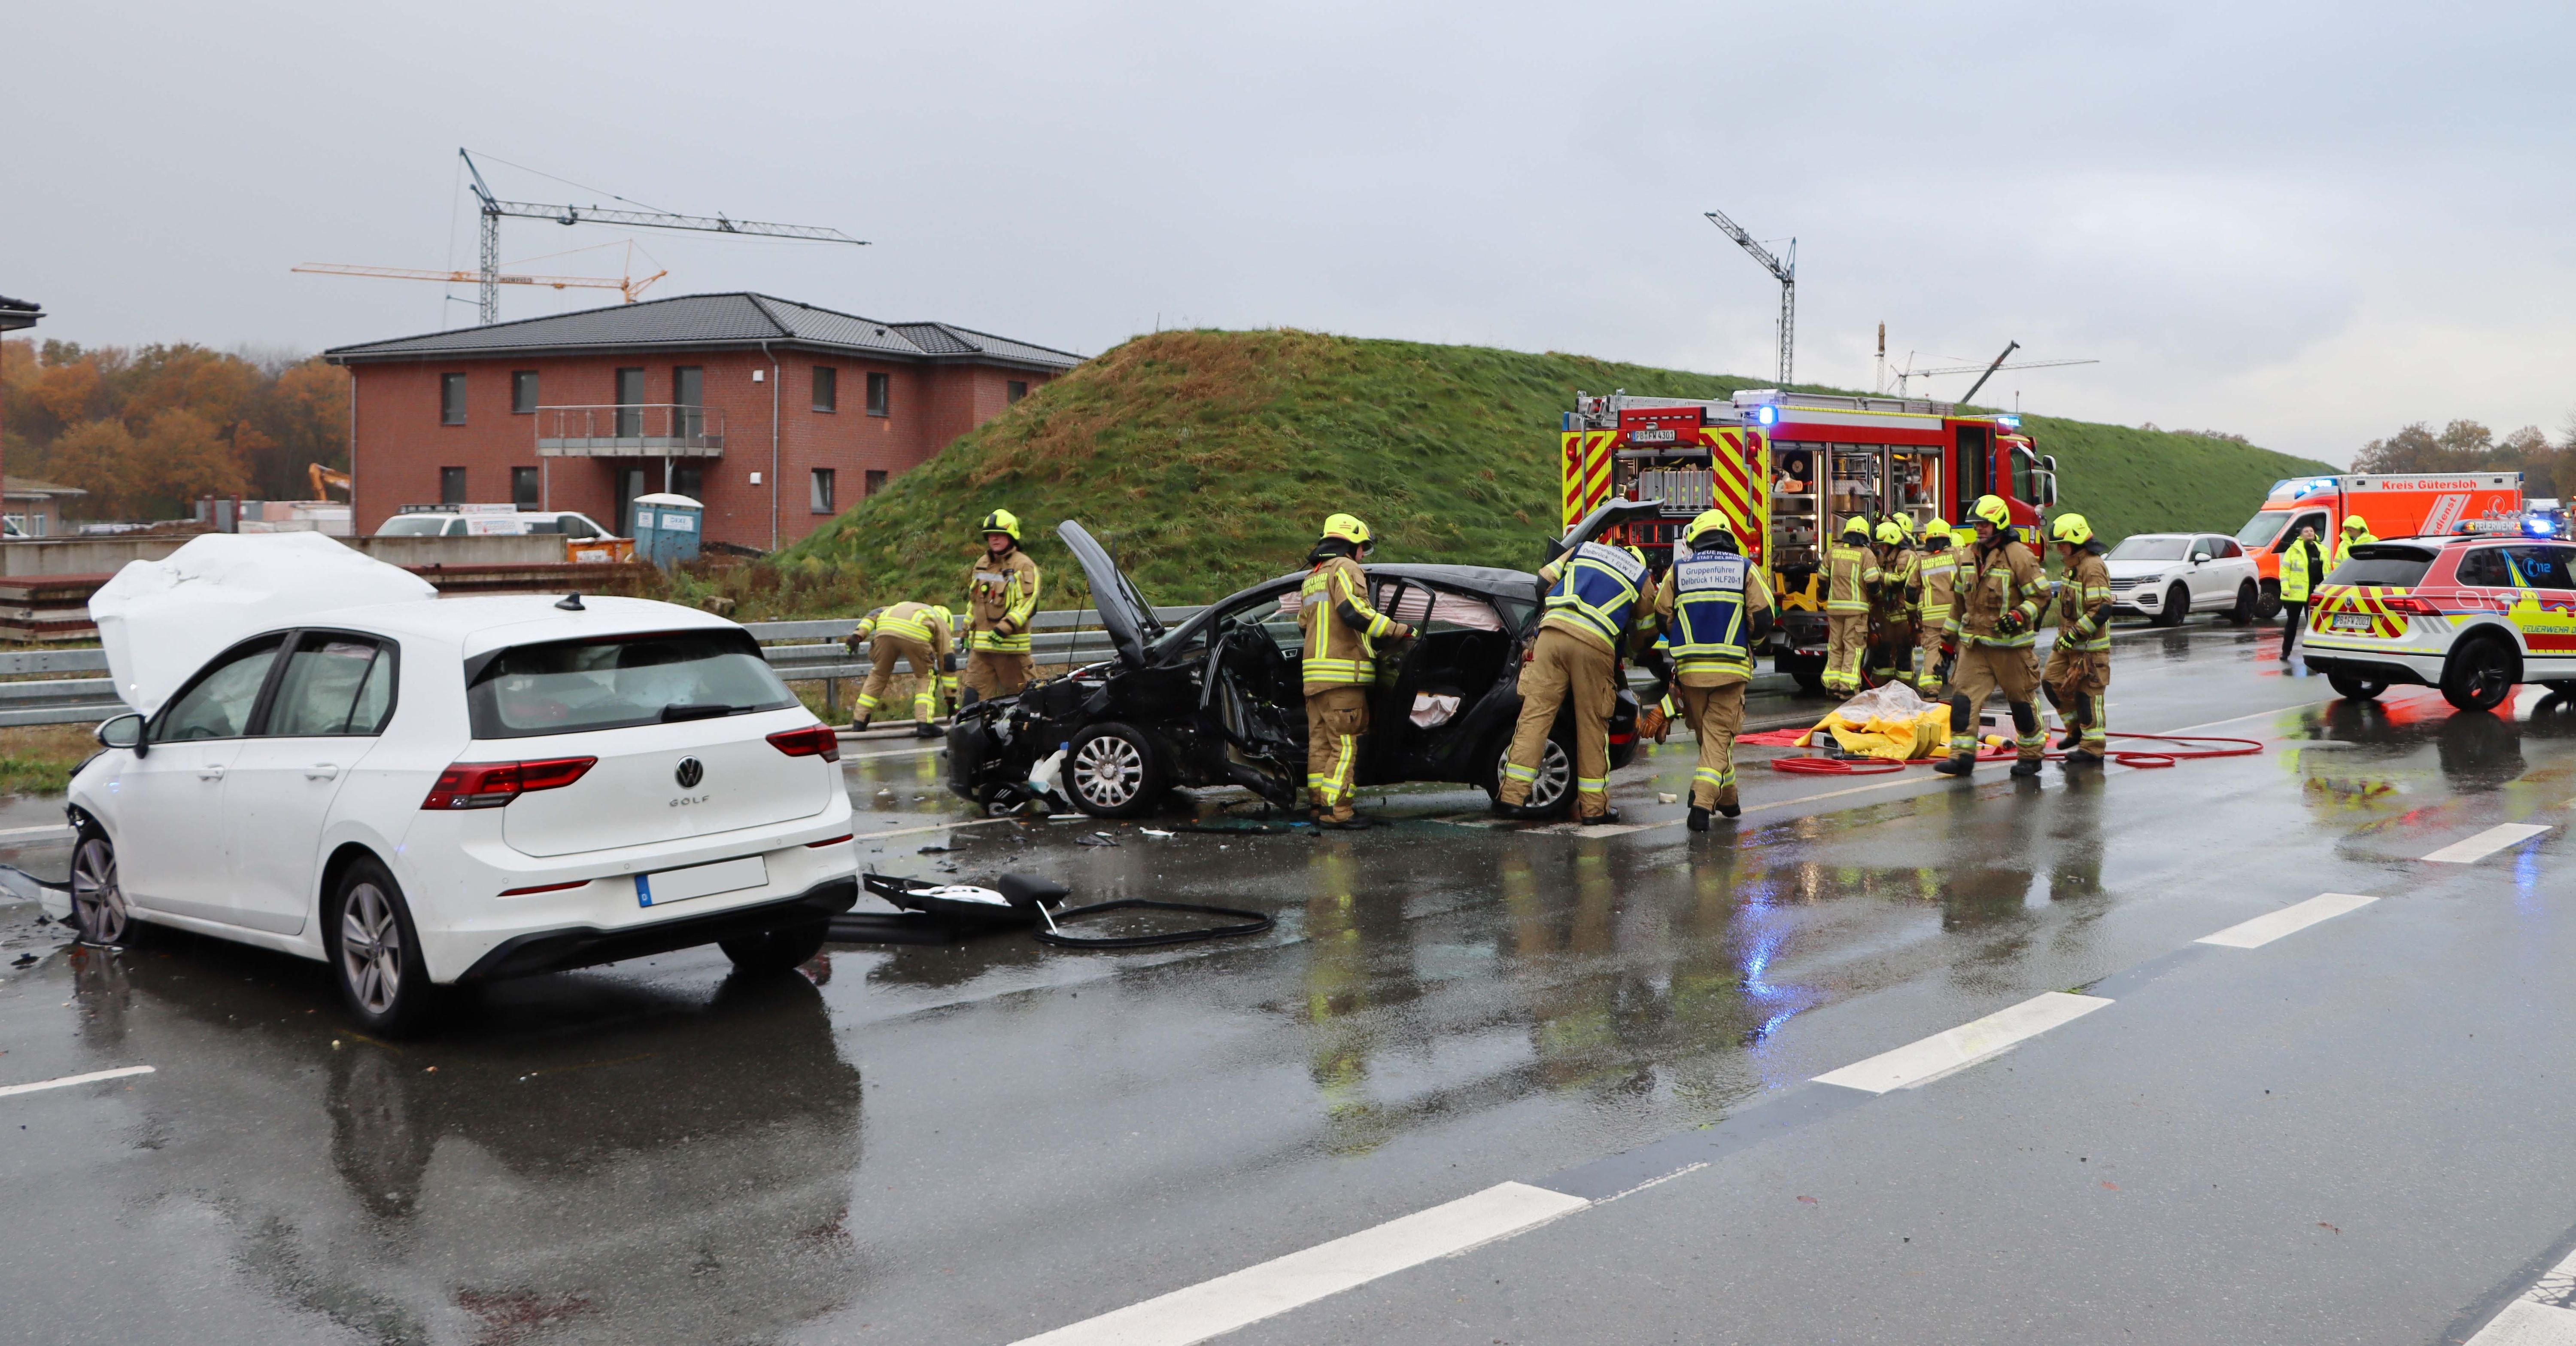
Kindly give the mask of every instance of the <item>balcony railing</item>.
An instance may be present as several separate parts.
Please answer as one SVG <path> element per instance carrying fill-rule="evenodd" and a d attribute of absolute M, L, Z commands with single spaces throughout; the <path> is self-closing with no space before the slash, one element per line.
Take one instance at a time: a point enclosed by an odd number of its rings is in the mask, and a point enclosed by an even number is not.
<path fill-rule="evenodd" d="M 536 409 L 536 448 L 540 456 L 607 456 L 720 457 L 724 444 L 723 411 L 685 404 L 608 404 L 594 405 L 541 406 Z"/>

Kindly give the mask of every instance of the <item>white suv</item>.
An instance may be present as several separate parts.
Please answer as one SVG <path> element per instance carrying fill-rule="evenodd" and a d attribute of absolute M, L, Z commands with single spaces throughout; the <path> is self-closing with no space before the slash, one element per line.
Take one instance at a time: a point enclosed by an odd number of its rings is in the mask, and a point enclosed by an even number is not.
<path fill-rule="evenodd" d="M 2128 535 L 2105 556 L 2116 611 L 2143 614 L 2166 626 L 2179 625 L 2195 612 L 2216 612 L 2238 626 L 2254 622 L 2262 595 L 2256 560 L 2235 539 L 2219 534 L 2149 533 Z"/>
<path fill-rule="evenodd" d="M 102 751 L 73 776 L 67 813 L 77 831 L 69 900 L 55 905 L 93 943 L 127 943 L 154 924 L 177 927 L 330 962 L 350 1012 L 371 1031 L 398 1032 L 421 1023 L 433 987 L 583 966 L 715 942 L 744 970 L 787 970 L 809 959 L 856 896 L 852 817 L 833 737 L 780 682 L 740 626 L 692 609 L 635 599 L 514 596 L 387 603 L 314 614 L 232 644 L 189 675 L 149 718 L 129 713 L 100 726 Z"/>

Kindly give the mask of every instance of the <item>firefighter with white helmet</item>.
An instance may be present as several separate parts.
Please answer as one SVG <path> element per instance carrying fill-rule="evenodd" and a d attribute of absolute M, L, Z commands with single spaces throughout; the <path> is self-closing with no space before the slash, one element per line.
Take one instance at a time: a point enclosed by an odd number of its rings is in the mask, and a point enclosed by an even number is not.
<path fill-rule="evenodd" d="M 856 703 L 851 727 L 854 731 L 867 729 L 874 713 L 884 705 L 897 662 L 903 662 L 914 679 L 913 714 L 916 737 L 931 738 L 941 734 L 935 726 L 942 678 L 955 670 L 950 612 L 944 607 L 909 601 L 870 611 L 843 642 L 854 653 L 864 646 L 870 652 L 871 670 Z"/>
<path fill-rule="evenodd" d="M 1321 537 L 1309 556 L 1310 573 L 1302 585 L 1299 621 L 1304 633 L 1301 670 L 1307 714 L 1309 757 L 1308 792 L 1318 827 L 1354 828 L 1367 826 L 1352 807 L 1361 739 L 1369 732 L 1368 695 L 1377 680 L 1377 640 L 1411 640 L 1415 630 L 1374 610 L 1367 597 L 1368 581 L 1358 562 L 1374 548 L 1369 526 L 1349 513 L 1335 513 L 1324 522 Z"/>
<path fill-rule="evenodd" d="M 1020 521 L 1009 510 L 995 509 L 981 521 L 985 545 L 968 576 L 970 629 L 967 635 L 969 654 L 962 684 L 968 701 L 1018 693 L 1030 681 L 1032 660 L 1030 632 L 1042 583 L 1039 568 L 1020 548 Z"/>
<path fill-rule="evenodd" d="M 2059 545 L 2067 574 L 2057 587 L 2057 636 L 2041 684 L 2066 725 L 2064 767 L 2102 766 L 2107 744 L 2105 701 L 2110 672 L 2110 617 L 2113 598 L 2102 544 L 2081 514 L 2061 514 L 2050 527 L 2051 538 Z"/>
<path fill-rule="evenodd" d="M 2043 570 L 2031 551 L 2014 538 L 2008 505 L 1997 495 L 1978 498 L 1971 512 L 1977 539 L 1958 567 L 1962 581 L 1949 627 L 1957 651 L 1951 677 L 1951 758 L 1933 768 L 1941 774 L 1965 777 L 1974 770 L 1981 707 L 1999 689 L 2009 704 L 2017 735 L 2018 759 L 2010 774 L 2026 778 L 2040 774 L 2047 739 L 2034 703 L 2039 671 L 2031 654 L 2035 626 L 2050 589 Z"/>
<path fill-rule="evenodd" d="M 1673 666 L 1673 687 L 1700 746 L 1685 825 L 1692 831 L 1707 831 L 1711 812 L 1733 819 L 1741 813 L 1733 759 L 1733 743 L 1742 726 L 1744 695 L 1753 671 L 1752 649 L 1765 637 L 1773 621 L 1773 599 L 1760 571 L 1740 551 L 1731 521 L 1720 511 L 1709 510 L 1694 518 L 1683 535 L 1689 552 L 1675 560 L 1653 606 L 1665 630 Z"/>

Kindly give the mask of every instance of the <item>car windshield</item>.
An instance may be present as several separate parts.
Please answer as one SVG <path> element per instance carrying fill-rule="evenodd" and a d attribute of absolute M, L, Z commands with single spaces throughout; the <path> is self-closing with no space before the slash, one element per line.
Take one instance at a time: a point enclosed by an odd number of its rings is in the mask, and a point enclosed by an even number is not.
<path fill-rule="evenodd" d="M 2107 555 L 2111 560 L 2168 561 L 2183 559 L 2189 552 L 2192 539 L 2185 537 L 2132 537 L 2124 540 Z"/>
<path fill-rule="evenodd" d="M 781 709 L 798 703 L 767 665 L 747 631 L 703 630 L 600 637 L 514 647 L 490 656 L 471 674 L 468 691 L 474 737 L 485 739 L 580 732 Z"/>
<path fill-rule="evenodd" d="M 2431 564 L 2432 554 L 2415 548 L 2388 548 L 2365 546 L 2356 549 L 2352 557 L 2336 567 L 2324 582 L 2332 585 L 2410 587 L 2421 581 Z"/>
<path fill-rule="evenodd" d="M 2270 543 L 2279 535 L 2290 516 L 2287 511 L 2269 511 L 2258 513 L 2246 522 L 2234 535 L 2236 540 L 2248 548 L 2258 550 Z"/>
<path fill-rule="evenodd" d="M 446 521 L 441 516 L 427 515 L 407 515 L 389 520 L 379 531 L 378 536 L 430 536 L 438 534 Z"/>

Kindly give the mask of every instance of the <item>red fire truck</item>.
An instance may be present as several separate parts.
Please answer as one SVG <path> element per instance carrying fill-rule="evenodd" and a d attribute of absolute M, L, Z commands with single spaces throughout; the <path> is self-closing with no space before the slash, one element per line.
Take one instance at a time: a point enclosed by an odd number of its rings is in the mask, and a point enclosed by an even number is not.
<path fill-rule="evenodd" d="M 1560 458 L 1565 528 L 1611 497 L 1663 502 L 1657 516 L 1624 525 L 1613 541 L 1644 547 L 1673 545 L 1690 519 L 1712 507 L 1728 514 L 1747 555 L 1760 565 L 1780 603 L 1781 619 L 1768 641 L 1777 669 L 1820 691 L 1826 643 L 1823 549 L 1845 518 L 1857 515 L 1876 523 L 1903 514 L 1919 529 L 1935 516 L 1961 525 L 1978 496 L 2004 497 L 2025 540 L 2036 540 L 2042 510 L 2056 503 L 2055 459 L 2038 453 L 2014 415 L 1965 415 L 1949 402 L 1748 390 L 1723 401 L 1577 392 L 1577 408 L 1563 417 Z"/>

